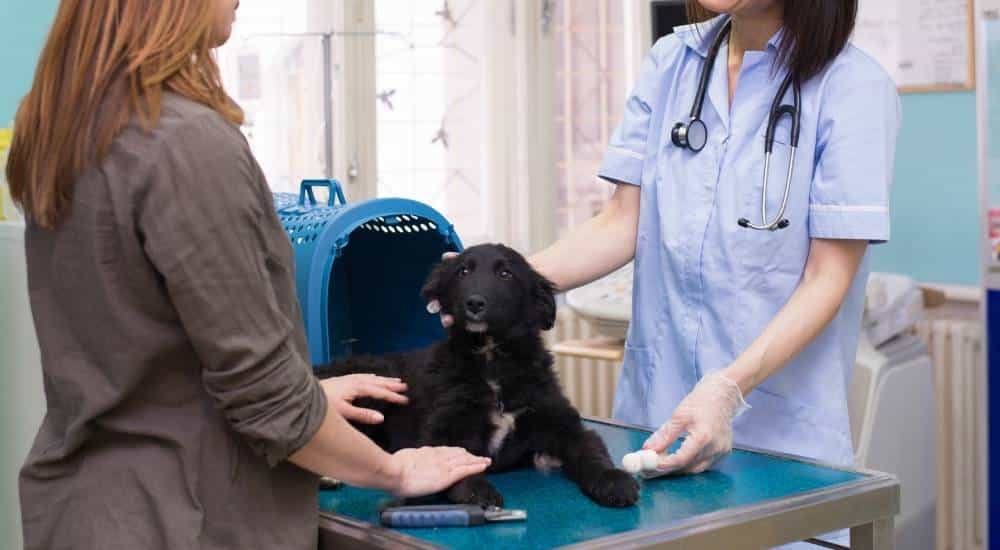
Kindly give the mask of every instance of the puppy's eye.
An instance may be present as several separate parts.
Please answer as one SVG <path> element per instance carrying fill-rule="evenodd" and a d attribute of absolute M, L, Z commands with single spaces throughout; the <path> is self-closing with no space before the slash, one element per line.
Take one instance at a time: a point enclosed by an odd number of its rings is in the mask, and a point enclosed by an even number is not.
<path fill-rule="evenodd" d="M 505 269 L 498 271 L 498 277 L 501 279 L 505 280 L 509 280 L 513 278 L 513 275 L 511 271 L 506 269 Z"/>
<path fill-rule="evenodd" d="M 469 275 L 470 271 L 468 267 L 463 267 L 459 269 L 458 274 L 457 274 L 459 278 L 463 278 Z"/>

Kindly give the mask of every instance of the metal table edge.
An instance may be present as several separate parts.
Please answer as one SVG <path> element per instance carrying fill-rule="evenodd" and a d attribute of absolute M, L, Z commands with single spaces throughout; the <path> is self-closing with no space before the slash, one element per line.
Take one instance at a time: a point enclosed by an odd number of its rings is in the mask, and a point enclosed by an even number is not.
<path fill-rule="evenodd" d="M 405 534 L 397 530 L 387 528 L 374 524 L 329 512 L 319 511 L 319 529 L 323 531 L 325 526 L 328 531 L 332 523 L 334 527 L 340 526 L 340 530 L 331 530 L 339 534 L 344 534 L 344 529 L 362 533 L 365 538 L 365 542 L 370 542 L 380 548 L 398 548 L 428 550 L 435 550 L 444 549 L 445 547 Z"/>

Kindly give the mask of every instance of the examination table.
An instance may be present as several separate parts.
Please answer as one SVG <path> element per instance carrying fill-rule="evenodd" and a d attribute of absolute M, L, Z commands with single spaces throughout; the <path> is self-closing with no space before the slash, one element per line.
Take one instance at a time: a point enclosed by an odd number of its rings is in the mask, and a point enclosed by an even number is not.
<path fill-rule="evenodd" d="M 393 501 L 391 494 L 345 486 L 319 492 L 321 549 L 409 548 L 532 549 L 570 546 L 576 548 L 623 548 L 646 547 L 688 549 L 757 549 L 808 538 L 850 527 L 853 550 L 893 548 L 893 519 L 899 508 L 899 484 L 892 476 L 872 471 L 853 471 L 788 456 L 739 448 L 705 474 L 643 480 L 638 505 L 624 509 L 604 508 L 593 503 L 557 470 L 546 472 L 527 469 L 489 475 L 490 480 L 504 494 L 505 508 L 527 510 L 527 521 L 468 527 L 420 529 L 388 529 L 378 526 L 379 509 Z M 645 429 L 596 420 L 587 420 L 588 427 L 600 433 L 616 463 L 626 453 L 639 448 L 650 432 Z"/>

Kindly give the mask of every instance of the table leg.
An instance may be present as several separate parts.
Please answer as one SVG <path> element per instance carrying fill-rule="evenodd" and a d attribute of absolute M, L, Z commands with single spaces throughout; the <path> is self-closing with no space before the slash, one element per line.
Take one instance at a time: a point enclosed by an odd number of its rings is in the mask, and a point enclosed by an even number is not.
<path fill-rule="evenodd" d="M 877 519 L 871 523 L 853 527 L 850 532 L 851 546 L 852 550 L 894 550 L 894 526 L 893 517 Z"/>

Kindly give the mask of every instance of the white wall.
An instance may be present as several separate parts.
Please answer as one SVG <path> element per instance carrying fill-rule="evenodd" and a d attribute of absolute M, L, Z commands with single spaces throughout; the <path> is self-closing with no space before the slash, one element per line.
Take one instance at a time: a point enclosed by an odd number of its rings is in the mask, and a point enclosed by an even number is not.
<path fill-rule="evenodd" d="M 24 256 L 23 225 L 0 221 L 0 443 L 0 535 L 0 548 L 14 550 L 22 547 L 17 485 L 18 472 L 28 452 L 45 411 L 45 402 L 38 345 L 29 306 Z"/>

